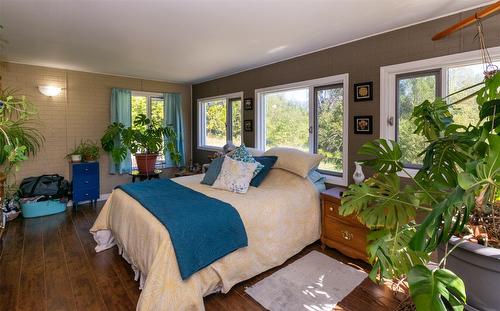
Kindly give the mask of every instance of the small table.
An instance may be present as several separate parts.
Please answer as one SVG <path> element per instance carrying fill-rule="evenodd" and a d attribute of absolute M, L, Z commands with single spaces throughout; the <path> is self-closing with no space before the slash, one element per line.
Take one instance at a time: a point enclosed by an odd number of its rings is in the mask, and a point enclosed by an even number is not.
<path fill-rule="evenodd" d="M 132 183 L 134 183 L 137 177 L 138 179 L 139 177 L 139 181 L 149 180 L 153 179 L 157 179 L 161 178 L 159 176 L 162 172 L 162 170 L 156 169 L 155 168 L 154 172 L 148 173 L 142 173 L 136 170 L 128 174 L 131 176 L 132 176 Z"/>

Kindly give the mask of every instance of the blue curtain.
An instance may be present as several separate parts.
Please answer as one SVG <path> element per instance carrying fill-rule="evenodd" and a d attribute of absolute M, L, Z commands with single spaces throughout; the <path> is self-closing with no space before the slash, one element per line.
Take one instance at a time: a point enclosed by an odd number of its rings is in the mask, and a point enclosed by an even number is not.
<path fill-rule="evenodd" d="M 165 124 L 173 127 L 177 135 L 176 143 L 175 143 L 177 151 L 181 154 L 179 166 L 184 166 L 185 164 L 184 144 L 183 131 L 183 122 L 182 103 L 181 94 L 175 93 L 165 93 L 164 96 L 165 109 L 164 110 L 164 120 Z M 165 150 L 165 158 L 167 167 L 171 167 L 175 166 L 167 150 Z"/>
<path fill-rule="evenodd" d="M 131 105 L 131 90 L 113 88 L 111 95 L 111 123 L 118 122 L 122 123 L 126 127 L 132 126 Z M 131 155 L 129 151 L 124 161 L 120 163 L 115 163 L 110 156 L 110 174 L 121 174 L 131 172 L 132 167 Z M 115 141 L 115 144 L 120 144 L 120 141 Z"/>

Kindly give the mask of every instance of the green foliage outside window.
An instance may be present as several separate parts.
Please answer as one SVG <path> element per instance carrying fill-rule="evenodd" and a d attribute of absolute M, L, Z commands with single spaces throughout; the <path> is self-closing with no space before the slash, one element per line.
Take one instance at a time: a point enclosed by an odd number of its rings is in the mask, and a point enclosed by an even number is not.
<path fill-rule="evenodd" d="M 318 153 L 323 155 L 324 157 L 319 167 L 320 169 L 335 172 L 342 172 L 343 168 L 343 160 L 342 158 L 343 152 L 343 88 L 338 88 L 338 87 L 321 90 L 317 92 L 318 116 Z"/>

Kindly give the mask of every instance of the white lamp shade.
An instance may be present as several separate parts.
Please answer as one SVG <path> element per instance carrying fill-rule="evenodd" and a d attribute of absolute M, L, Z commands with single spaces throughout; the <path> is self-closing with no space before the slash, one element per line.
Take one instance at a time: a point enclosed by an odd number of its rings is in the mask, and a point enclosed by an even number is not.
<path fill-rule="evenodd" d="M 56 96 L 60 94 L 62 90 L 60 87 L 54 86 L 42 85 L 44 86 L 38 86 L 39 91 L 43 94 L 43 95 L 53 97 L 51 96 Z"/>

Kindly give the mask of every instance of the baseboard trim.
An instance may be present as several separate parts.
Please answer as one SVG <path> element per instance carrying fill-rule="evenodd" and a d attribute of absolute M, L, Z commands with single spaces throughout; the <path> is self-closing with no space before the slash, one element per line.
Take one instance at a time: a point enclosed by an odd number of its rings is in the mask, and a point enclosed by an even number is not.
<path fill-rule="evenodd" d="M 107 193 L 105 194 L 101 194 L 97 201 L 105 201 L 110 197 L 111 193 Z M 69 200 L 67 204 L 67 207 L 69 207 L 73 206 L 73 201 L 71 200 Z M 78 204 L 83 204 L 90 203 L 90 201 L 83 201 Z"/>

